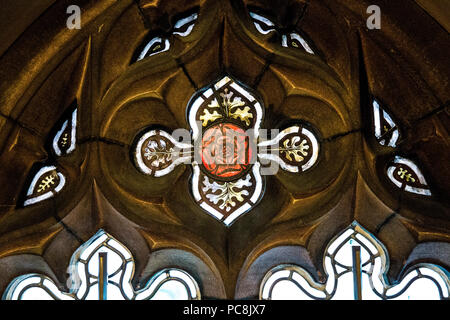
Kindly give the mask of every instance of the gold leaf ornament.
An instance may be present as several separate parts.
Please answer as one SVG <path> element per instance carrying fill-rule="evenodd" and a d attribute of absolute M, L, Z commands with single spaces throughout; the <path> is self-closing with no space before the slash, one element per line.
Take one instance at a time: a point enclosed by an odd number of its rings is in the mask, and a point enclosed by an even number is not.
<path fill-rule="evenodd" d="M 253 114 L 249 112 L 250 110 L 251 109 L 247 106 L 243 108 L 244 109 L 239 108 L 231 113 L 231 117 L 235 119 L 239 119 L 244 122 L 247 126 L 250 125 L 251 118 L 253 118 Z"/>
<path fill-rule="evenodd" d="M 148 161 L 151 161 L 151 165 L 155 167 L 159 167 L 162 163 L 164 165 L 172 161 L 172 156 L 174 151 L 173 148 L 168 148 L 165 142 L 162 140 L 158 142 L 154 141 L 149 141 L 148 146 L 143 150 L 145 151 L 144 156 Z"/>
<path fill-rule="evenodd" d="M 241 202 L 245 201 L 244 196 L 249 196 L 249 191 L 245 190 L 245 187 L 252 187 L 251 176 L 247 175 L 245 179 L 241 179 L 236 182 L 226 182 L 222 184 L 218 183 L 214 181 L 211 183 L 205 175 L 203 183 L 204 187 L 202 189 L 205 193 L 211 190 L 209 194 L 206 194 L 206 196 L 210 201 L 216 205 L 220 203 L 219 208 L 223 210 L 224 209 L 228 212 L 231 208 L 236 206 L 236 201 Z M 216 191 L 219 191 L 219 194 L 215 194 Z"/>
<path fill-rule="evenodd" d="M 290 139 L 286 139 L 283 143 L 283 147 L 285 148 L 280 148 L 280 151 L 285 154 L 286 158 L 290 161 L 300 162 L 304 160 L 304 157 L 308 154 L 306 150 L 310 148 L 308 144 L 307 145 L 307 140 L 303 140 L 300 142 L 301 138 L 297 136 Z"/>
<path fill-rule="evenodd" d="M 204 114 L 200 116 L 200 120 L 202 121 L 202 126 L 206 126 L 208 123 L 209 122 L 213 122 L 217 119 L 221 118 L 223 116 L 220 114 L 215 110 L 211 113 L 207 110 L 209 109 L 204 109 L 203 113 Z"/>

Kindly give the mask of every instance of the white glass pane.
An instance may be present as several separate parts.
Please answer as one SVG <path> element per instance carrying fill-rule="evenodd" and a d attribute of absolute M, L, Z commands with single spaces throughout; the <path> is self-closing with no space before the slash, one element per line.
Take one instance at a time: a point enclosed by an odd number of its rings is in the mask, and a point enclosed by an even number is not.
<path fill-rule="evenodd" d="M 196 296 L 196 292 L 197 290 L 195 285 L 191 278 L 186 274 L 185 273 L 178 270 L 171 270 L 169 273 L 171 277 L 179 278 L 183 280 L 188 285 L 190 292 L 191 296 L 194 297 Z"/>
<path fill-rule="evenodd" d="M 181 282 L 174 280 L 169 280 L 162 285 L 158 291 L 153 297 L 152 300 L 185 300 L 189 299 L 189 296 L 187 291 L 185 287 Z"/>
<path fill-rule="evenodd" d="M 441 275 L 441 274 L 431 268 L 423 267 L 419 269 L 422 274 L 428 276 L 432 277 L 434 279 L 438 282 L 441 289 L 444 297 L 448 297 L 449 295 L 449 289 Z"/>
<path fill-rule="evenodd" d="M 350 239 L 350 240 L 346 242 L 346 244 L 341 247 L 337 253 L 335 257 L 335 261 L 339 262 L 341 264 L 352 268 L 353 264 L 352 244 L 356 244 L 354 240 Z"/>
<path fill-rule="evenodd" d="M 295 272 L 293 272 L 293 276 L 292 277 L 294 281 L 310 294 L 315 297 L 318 298 L 325 298 L 326 296 L 327 295 L 323 292 L 317 289 L 312 287 L 306 280 L 305 278 L 304 278 L 299 274 Z"/>
<path fill-rule="evenodd" d="M 374 267 L 372 273 L 372 282 L 374 287 L 377 291 L 379 294 L 383 294 L 384 285 L 381 279 L 382 275 L 382 268 L 381 270 L 382 265 L 382 261 L 380 257 L 376 257 L 375 260 Z"/>
<path fill-rule="evenodd" d="M 354 298 L 354 292 L 353 273 L 351 272 L 345 274 L 338 278 L 338 282 L 336 292 L 334 296 L 333 295 L 332 300 L 353 300 Z"/>
<path fill-rule="evenodd" d="M 128 259 L 132 258 L 132 257 L 128 250 L 119 243 L 113 239 L 111 239 L 106 243 L 117 250 L 123 255 L 124 259 Z"/>
<path fill-rule="evenodd" d="M 267 299 L 269 294 L 270 289 L 273 283 L 277 280 L 281 278 L 285 278 L 289 276 L 290 272 L 289 270 L 284 270 L 276 272 L 271 276 L 270 276 L 268 280 L 265 282 L 262 295 L 264 299 Z"/>
<path fill-rule="evenodd" d="M 96 276 L 98 276 L 99 270 L 99 258 L 100 260 L 99 253 L 102 252 L 107 253 L 107 258 L 106 256 L 107 264 L 107 275 L 112 274 L 120 269 L 122 265 L 122 260 L 119 255 L 118 255 L 114 252 L 108 248 L 102 247 L 93 255 L 88 264 L 88 269 L 90 274 Z"/>
<path fill-rule="evenodd" d="M 104 233 L 86 247 L 83 248 L 79 259 L 86 260 L 89 255 L 95 250 L 95 248 L 108 238 L 106 234 L 104 234 Z"/>
<path fill-rule="evenodd" d="M 363 272 L 361 282 L 362 296 L 362 300 L 379 300 L 382 299 L 378 296 L 376 294 L 372 289 L 370 283 L 369 276 Z"/>
<path fill-rule="evenodd" d="M 329 254 L 333 254 L 337 247 L 348 237 L 355 232 L 354 231 L 353 229 L 348 229 L 341 235 L 330 244 L 327 251 Z"/>
<path fill-rule="evenodd" d="M 299 288 L 292 282 L 287 280 L 283 280 L 279 282 L 273 287 L 272 296 L 272 300 L 313 300 L 309 297 Z"/>
<path fill-rule="evenodd" d="M 86 300 L 99 300 L 99 293 L 98 282 L 97 284 L 92 286 L 89 288 L 89 292 L 86 298 Z"/>
<path fill-rule="evenodd" d="M 374 254 L 374 255 L 378 253 L 378 251 L 377 249 L 367 238 L 360 234 L 358 234 L 357 233 L 356 238 L 360 241 L 365 245 L 366 245 L 372 254 Z"/>
<path fill-rule="evenodd" d="M 112 284 L 108 284 L 107 289 L 107 300 L 124 300 L 124 298 L 119 288 L 116 286 Z"/>
<path fill-rule="evenodd" d="M 387 290 L 386 294 L 388 297 L 393 296 L 399 293 L 413 278 L 417 276 L 417 272 L 415 271 L 411 271 L 413 272 L 408 273 L 402 281 L 398 284 L 392 287 Z"/>
<path fill-rule="evenodd" d="M 30 288 L 25 291 L 22 296 L 22 300 L 54 300 L 52 296 L 47 293 L 44 289 L 37 287 L 34 287 Z"/>
<path fill-rule="evenodd" d="M 413 282 L 410 286 L 405 292 L 394 300 L 439 300 L 440 298 L 438 290 L 435 284 L 429 279 L 422 278 Z"/>

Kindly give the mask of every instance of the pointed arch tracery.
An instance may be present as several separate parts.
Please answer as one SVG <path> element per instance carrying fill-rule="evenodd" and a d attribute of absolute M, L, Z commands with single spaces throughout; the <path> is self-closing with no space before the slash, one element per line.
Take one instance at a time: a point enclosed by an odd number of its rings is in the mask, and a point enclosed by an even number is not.
<path fill-rule="evenodd" d="M 360 27 L 362 4 L 328 4 L 299 1 L 282 3 L 278 9 L 263 1 L 195 1 L 181 9 L 169 1 L 112 4 L 106 0 L 86 5 L 85 25 L 80 32 L 68 34 L 61 23 L 61 37 L 46 27 L 63 8 L 57 3 L 36 21 L 36 30 L 27 31 L 1 58 L 1 107 L 2 115 L 0 136 L 2 150 L 0 183 L 13 186 L 0 195 L 0 257 L 19 252 L 44 255 L 52 262 L 62 255 L 56 244 L 44 250 L 52 237 L 81 245 L 100 227 L 120 225 L 120 215 L 131 222 L 128 230 L 144 230 L 150 235 L 153 227 L 161 233 L 156 245 L 168 243 L 171 234 L 181 234 L 192 246 L 204 249 L 214 261 L 225 283 L 227 297 L 233 297 L 241 265 L 255 252 L 280 242 L 307 245 L 314 265 L 321 260 L 324 246 L 338 230 L 357 218 L 388 247 L 392 263 L 388 276 L 390 281 L 399 273 L 408 254 L 420 241 L 448 241 L 447 208 L 444 201 L 448 183 L 445 155 L 435 152 L 443 146 L 442 124 L 436 116 L 448 90 L 436 82 L 422 63 L 423 53 L 417 54 L 411 44 L 406 55 L 402 43 L 428 43 L 435 53 L 427 55 L 431 65 L 441 66 L 439 51 L 419 33 L 421 41 L 392 36 L 405 28 L 394 7 L 385 11 L 393 16 L 385 28 L 392 31 L 372 37 Z M 180 128 L 195 130 L 186 119 L 190 99 L 198 93 L 207 99 L 208 90 L 225 77 L 256 94 L 262 112 L 248 115 L 244 106 L 238 106 L 229 117 L 233 122 L 279 129 L 280 135 L 274 134 L 258 144 L 259 150 L 277 143 L 287 150 L 278 157 L 265 157 L 268 163 L 277 163 L 284 169 L 274 176 L 262 177 L 257 192 L 248 194 L 246 201 L 256 215 L 244 214 L 249 208 L 227 206 L 213 199 L 228 181 L 213 182 L 211 175 L 185 164 L 183 159 L 166 167 L 154 157 L 163 147 L 173 147 L 178 143 L 165 136 Z M 222 114 L 214 108 L 203 108 L 198 116 L 209 127 Z M 251 182 L 258 186 L 258 173 L 254 165 L 241 179 L 242 186 Z M 107 201 L 97 207 L 87 200 L 86 190 L 93 190 L 92 199 L 97 197 L 97 189 Z M 428 23 L 426 29 L 442 39 L 435 25 L 413 9 L 409 13 Z M 192 180 L 216 190 L 209 199 L 199 188 L 189 189 Z M 201 204 L 217 205 L 215 215 L 203 215 Z M 143 157 L 135 157 L 133 150 L 142 136 Z M 396 47 L 402 58 L 384 49 L 386 41 Z M 139 256 L 135 257 L 139 269 L 146 251 L 136 245 Z M 31 44 L 33 32 L 41 32 L 38 42 Z M 29 57 L 40 56 L 30 68 Z M 403 240 L 400 244 L 390 234 L 400 235 Z M 56 271 L 61 280 L 64 269 Z M 327 21 L 318 28 L 317 21 Z M 264 178 L 269 188 L 262 188 Z M 299 152 L 289 153 L 293 146 Z M 81 203 L 86 205 L 84 216 Z"/>

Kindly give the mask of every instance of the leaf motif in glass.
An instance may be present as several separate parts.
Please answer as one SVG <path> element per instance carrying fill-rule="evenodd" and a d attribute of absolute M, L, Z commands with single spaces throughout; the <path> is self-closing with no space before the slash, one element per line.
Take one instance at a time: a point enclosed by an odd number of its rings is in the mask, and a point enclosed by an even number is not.
<path fill-rule="evenodd" d="M 424 176 L 417 165 L 413 161 L 399 156 L 395 156 L 394 160 L 390 164 L 387 169 L 387 175 L 391 182 L 399 188 L 408 192 L 414 193 L 427 196 L 431 196 L 431 192 L 426 181 Z"/>
<path fill-rule="evenodd" d="M 31 205 L 52 197 L 56 194 L 61 191 L 65 184 L 66 180 L 63 174 L 57 170 L 56 166 L 43 166 L 37 171 L 28 187 L 25 200 L 23 204 L 25 206 Z"/>

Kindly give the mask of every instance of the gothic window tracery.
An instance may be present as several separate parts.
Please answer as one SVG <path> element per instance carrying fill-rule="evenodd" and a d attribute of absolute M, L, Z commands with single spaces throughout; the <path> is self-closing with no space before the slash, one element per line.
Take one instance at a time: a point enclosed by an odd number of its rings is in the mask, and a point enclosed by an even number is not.
<path fill-rule="evenodd" d="M 327 247 L 323 261 L 327 277 L 325 283 L 317 283 L 309 273 L 300 266 L 292 265 L 285 265 L 277 266 L 268 273 L 261 284 L 260 299 L 304 299 L 308 300 L 313 299 L 326 300 L 330 299 L 341 300 L 376 300 L 381 299 L 385 300 L 396 299 L 406 300 L 441 299 L 449 299 L 450 289 L 450 280 L 448 272 L 440 266 L 420 263 L 409 269 L 397 283 L 391 284 L 386 277 L 386 273 L 389 267 L 389 256 L 385 247 L 355 221 L 349 227 L 331 241 Z"/>
<path fill-rule="evenodd" d="M 319 152 L 319 142 L 311 131 L 304 127 L 292 126 L 280 132 L 274 139 L 264 140 L 260 136 L 261 126 L 264 116 L 263 107 L 255 96 L 229 77 L 225 77 L 193 96 L 187 110 L 187 118 L 192 134 L 188 142 L 181 143 L 177 141 L 166 132 L 161 130 L 152 130 L 145 133 L 138 141 L 135 151 L 135 160 L 139 169 L 142 173 L 159 177 L 169 174 L 176 166 L 183 163 L 192 164 L 193 172 L 191 183 L 191 192 L 198 205 L 208 213 L 228 226 L 244 213 L 251 210 L 253 206 L 259 202 L 263 194 L 265 181 L 264 175 L 272 175 L 277 173 L 278 165 L 284 170 L 296 173 L 309 170 L 317 161 Z M 260 159 L 267 162 L 273 161 L 275 165 L 267 170 L 261 167 Z"/>
<path fill-rule="evenodd" d="M 380 144 L 395 148 L 399 139 L 399 130 L 397 126 L 390 115 L 381 107 L 378 101 L 375 98 L 372 103 L 373 107 L 374 127 L 375 136 Z"/>
<path fill-rule="evenodd" d="M 174 24 L 170 32 L 169 33 L 169 37 L 164 36 L 162 32 L 150 32 L 143 44 L 139 47 L 143 49 L 137 50 L 137 58 L 132 62 L 136 62 L 148 57 L 170 50 L 171 43 L 170 34 L 185 37 L 189 36 L 193 29 L 199 13 L 195 12 L 182 15 Z"/>
<path fill-rule="evenodd" d="M 59 15 L 67 9 L 59 0 L 35 17 L 23 16 L 34 23 L 9 44 L 0 43 L 0 184 L 4 186 L 0 195 L 0 281 L 0 293 L 4 299 L 234 299 L 298 299 L 449 299 L 449 234 L 448 203 L 449 178 L 446 121 L 449 77 L 446 73 L 448 34 L 415 4 L 401 10 L 390 2 L 383 5 L 383 28 L 375 31 L 366 29 L 366 1 L 265 1 L 257 0 L 215 1 L 83 1 L 81 29 L 69 30 Z M 422 27 L 406 25 L 404 17 L 409 15 Z M 70 260 L 69 283 L 64 265 Z"/>
<path fill-rule="evenodd" d="M 37 170 L 32 169 L 30 174 L 34 174 L 29 184 L 24 191 L 23 203 L 19 203 L 19 205 L 27 206 L 35 204 L 42 201 L 53 197 L 62 190 L 66 183 L 66 177 L 57 164 L 55 160 L 51 160 L 44 163 L 34 165 Z M 51 132 L 56 132 L 50 139 L 51 143 L 47 150 L 48 154 L 54 154 L 58 158 L 71 154 L 76 149 L 77 123 L 77 105 L 75 100 L 69 107 L 69 111 L 74 110 L 67 116 L 63 115 L 62 124 L 57 128 L 59 121 Z"/>
<path fill-rule="evenodd" d="M 29 274 L 20 276 L 13 280 L 2 297 L 8 300 L 183 300 L 200 299 L 200 294 L 198 286 L 195 280 L 183 270 L 168 268 L 160 271 L 153 276 L 142 289 L 135 291 L 130 283 L 134 273 L 134 260 L 129 250 L 105 231 L 99 230 L 94 236 L 74 252 L 68 269 L 70 276 L 67 281 L 69 292 L 61 291 L 49 277 L 38 274 Z"/>
<path fill-rule="evenodd" d="M 310 54 L 314 55 L 315 53 L 308 42 L 296 31 L 284 33 L 279 31 L 275 23 L 268 18 L 263 15 L 259 14 L 255 12 L 249 12 L 251 18 L 255 27 L 260 34 L 266 35 L 276 31 L 281 33 L 281 44 L 283 47 L 298 48 L 302 48 L 306 52 Z"/>

